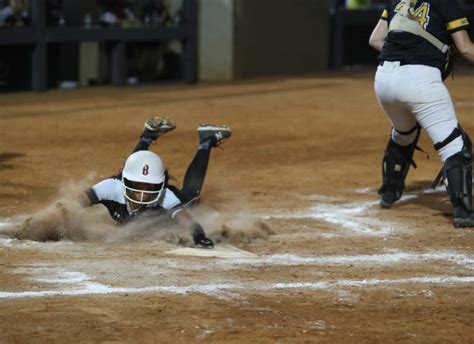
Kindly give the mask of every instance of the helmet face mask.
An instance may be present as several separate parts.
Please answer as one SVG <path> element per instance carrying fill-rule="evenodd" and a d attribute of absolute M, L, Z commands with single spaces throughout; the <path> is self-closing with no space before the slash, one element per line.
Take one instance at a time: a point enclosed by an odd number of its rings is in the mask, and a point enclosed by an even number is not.
<path fill-rule="evenodd" d="M 136 204 L 143 205 L 150 204 L 156 202 L 160 197 L 164 187 L 164 183 L 152 184 L 130 181 L 124 178 L 123 183 L 125 191 L 124 195 L 127 200 L 131 202 Z"/>
<path fill-rule="evenodd" d="M 137 209 L 142 205 L 151 204 L 158 201 L 164 189 L 166 176 L 163 162 L 157 154 L 149 151 L 138 151 L 129 156 L 125 163 L 122 173 L 122 181 L 125 198 L 133 209 Z"/>

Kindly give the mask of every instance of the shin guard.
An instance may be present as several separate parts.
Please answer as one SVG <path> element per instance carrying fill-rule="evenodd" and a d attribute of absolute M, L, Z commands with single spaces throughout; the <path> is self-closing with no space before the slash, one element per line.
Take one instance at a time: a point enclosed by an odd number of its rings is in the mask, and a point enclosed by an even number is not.
<path fill-rule="evenodd" d="M 411 164 L 416 168 L 416 165 L 413 160 L 413 156 L 414 152 L 417 147 L 417 143 L 421 132 L 418 125 L 409 132 L 410 133 L 417 129 L 417 134 L 414 141 L 410 144 L 406 146 L 399 145 L 390 138 L 384 156 L 382 164 L 382 168 L 383 184 L 378 191 L 378 192 L 381 197 L 380 203 L 383 208 L 389 208 L 393 203 L 401 198 L 405 185 L 405 180 Z"/>
<path fill-rule="evenodd" d="M 453 223 L 455 227 L 474 227 L 474 216 L 472 212 L 472 144 L 468 134 L 462 133 L 464 144 L 462 151 L 454 155 L 447 159 L 443 167 L 444 175 L 447 185 L 447 189 L 453 208 Z"/>

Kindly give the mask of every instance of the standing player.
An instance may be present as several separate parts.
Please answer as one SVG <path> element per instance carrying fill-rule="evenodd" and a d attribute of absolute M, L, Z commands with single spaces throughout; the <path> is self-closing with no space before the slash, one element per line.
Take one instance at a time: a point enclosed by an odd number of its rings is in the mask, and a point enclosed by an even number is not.
<path fill-rule="evenodd" d="M 457 0 L 392 0 L 386 8 L 371 35 L 369 42 L 371 46 L 381 52 L 379 56 L 380 62 L 375 77 L 375 91 L 379 102 L 390 119 L 392 126 L 391 136 L 387 146 L 383 160 L 383 184 L 379 191 L 382 207 L 387 208 L 400 198 L 404 189 L 404 182 L 410 166 L 421 128 L 426 130 L 443 163 L 444 175 L 448 183 L 447 188 L 453 208 L 453 223 L 455 227 L 474 227 L 474 216 L 472 210 L 472 146 L 469 136 L 462 129 L 458 123 L 452 101 L 443 81 L 450 52 L 449 44 L 453 42 L 461 55 L 468 61 L 474 64 L 474 46 L 467 33 L 469 22 L 463 13 Z"/>
<path fill-rule="evenodd" d="M 148 151 L 150 144 L 163 134 L 176 128 L 175 124 L 168 119 L 156 117 L 147 121 L 137 146 L 127 159 L 121 172 L 116 176 L 104 180 L 88 189 L 82 202 L 86 205 L 103 204 L 108 210 L 112 218 L 119 223 L 124 223 L 144 214 L 160 217 L 166 214 L 183 226 L 190 229 L 195 245 L 205 248 L 213 248 L 213 242 L 207 238 L 201 225 L 192 219 L 185 207 L 195 204 L 199 201 L 200 193 L 205 177 L 210 156 L 211 149 L 220 145 L 223 141 L 231 136 L 231 129 L 225 126 L 217 126 L 206 124 L 199 125 L 198 130 L 200 144 L 196 154 L 186 172 L 182 190 L 168 184 L 168 175 L 161 158 L 155 153 Z"/>

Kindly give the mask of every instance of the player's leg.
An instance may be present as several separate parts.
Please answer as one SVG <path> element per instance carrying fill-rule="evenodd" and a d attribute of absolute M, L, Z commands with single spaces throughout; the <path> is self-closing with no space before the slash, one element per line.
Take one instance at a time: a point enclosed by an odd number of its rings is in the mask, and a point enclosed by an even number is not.
<path fill-rule="evenodd" d="M 386 147 L 382 163 L 382 175 L 383 183 L 378 192 L 381 196 L 380 205 L 385 208 L 389 207 L 402 196 L 405 185 L 405 181 L 410 167 L 413 163 L 413 155 L 420 133 L 420 128 L 409 107 L 403 99 L 403 95 L 397 92 L 400 85 L 400 79 L 403 78 L 403 72 L 399 66 L 387 66 L 379 66 L 377 72 L 375 80 L 375 90 L 378 101 L 392 124 L 392 128 L 390 138 Z"/>
<path fill-rule="evenodd" d="M 472 146 L 470 138 L 460 127 L 457 120 L 452 100 L 446 87 L 439 78 L 439 82 L 432 82 L 429 87 L 429 97 L 435 101 L 428 103 L 417 102 L 412 105 L 420 124 L 427 132 L 433 143 L 435 148 L 444 164 L 443 169 L 444 176 L 447 183 L 447 189 L 453 208 L 453 224 L 457 227 L 474 227 L 474 216 L 472 213 Z"/>
<path fill-rule="evenodd" d="M 415 122 L 414 126 L 409 131 L 403 132 L 396 129 L 392 128 L 391 136 L 387 145 L 382 163 L 382 169 L 383 183 L 378 192 L 381 196 L 380 205 L 385 208 L 389 208 L 393 203 L 401 198 L 405 187 L 405 181 L 411 165 L 416 166 L 413 160 L 413 156 L 421 131 L 419 125 Z"/>
<path fill-rule="evenodd" d="M 130 154 L 132 154 L 138 151 L 148 150 L 149 146 L 163 134 L 175 129 L 177 125 L 172 121 L 165 117 L 152 117 L 145 122 L 138 143 Z M 114 177 L 121 179 L 121 175 L 122 171 L 121 171 Z"/>
<path fill-rule="evenodd" d="M 177 125 L 169 119 L 164 117 L 154 117 L 149 119 L 144 123 L 144 127 L 140 136 L 139 141 L 134 149 L 132 153 L 142 150 L 148 150 L 149 146 L 163 134 L 175 129 Z"/>
<path fill-rule="evenodd" d="M 198 128 L 199 140 L 199 147 L 192 161 L 186 171 L 181 192 L 186 196 L 189 204 L 194 204 L 198 202 L 203 184 L 205 179 L 211 151 L 212 148 L 221 145 L 223 141 L 231 136 L 231 131 L 229 127 L 206 124 L 200 124 Z"/>
<path fill-rule="evenodd" d="M 463 141 L 463 145 L 462 150 L 447 158 L 443 167 L 444 175 L 447 182 L 447 189 L 453 208 L 453 223 L 455 227 L 474 227 L 474 217 L 472 205 L 472 144 L 468 135 L 463 132 L 461 128 L 457 128 L 450 136 L 447 141 L 436 144 L 434 148 L 442 146 L 446 142 L 458 135 L 460 135 Z"/>

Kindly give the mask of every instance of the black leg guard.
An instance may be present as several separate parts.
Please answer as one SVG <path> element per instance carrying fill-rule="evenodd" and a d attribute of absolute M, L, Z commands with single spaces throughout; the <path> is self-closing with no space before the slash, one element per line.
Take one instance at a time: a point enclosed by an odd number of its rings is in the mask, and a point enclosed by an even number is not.
<path fill-rule="evenodd" d="M 413 160 L 414 151 L 417 147 L 417 143 L 421 132 L 418 124 L 410 133 L 416 130 L 418 131 L 414 142 L 406 146 L 399 145 L 390 138 L 385 153 L 382 164 L 383 184 L 378 191 L 379 195 L 381 195 L 381 199 L 380 203 L 383 208 L 389 208 L 393 203 L 401 198 L 405 185 L 405 179 L 412 163 L 416 169 L 416 165 Z"/>
<path fill-rule="evenodd" d="M 447 182 L 447 191 L 450 197 L 451 202 L 453 206 L 453 223 L 455 227 L 474 227 L 474 215 L 472 212 L 472 144 L 468 135 L 464 133 L 463 134 L 464 145 L 462 151 L 452 156 L 446 160 L 443 168 L 445 178 Z"/>

